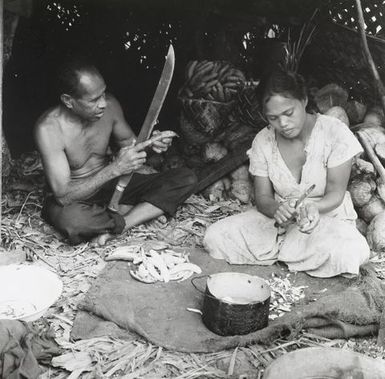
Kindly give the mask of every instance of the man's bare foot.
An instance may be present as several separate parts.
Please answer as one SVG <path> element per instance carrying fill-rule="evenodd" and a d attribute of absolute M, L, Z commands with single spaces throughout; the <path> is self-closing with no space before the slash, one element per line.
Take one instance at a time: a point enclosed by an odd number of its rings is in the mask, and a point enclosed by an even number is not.
<path fill-rule="evenodd" d="M 93 247 L 98 247 L 103 246 L 107 243 L 106 242 L 114 238 L 114 235 L 113 235 L 109 233 L 104 233 L 106 234 L 102 234 L 96 237 L 90 241 L 90 246 Z"/>

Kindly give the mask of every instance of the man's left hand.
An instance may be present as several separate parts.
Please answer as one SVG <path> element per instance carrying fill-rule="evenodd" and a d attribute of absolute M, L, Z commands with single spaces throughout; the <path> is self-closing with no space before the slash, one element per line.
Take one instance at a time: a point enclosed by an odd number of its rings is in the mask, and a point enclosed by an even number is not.
<path fill-rule="evenodd" d="M 152 147 L 153 151 L 157 153 L 161 153 L 166 152 L 171 145 L 173 137 L 177 137 L 179 135 L 173 131 L 167 130 L 162 132 L 157 130 L 154 130 L 151 137 L 152 143 Z"/>

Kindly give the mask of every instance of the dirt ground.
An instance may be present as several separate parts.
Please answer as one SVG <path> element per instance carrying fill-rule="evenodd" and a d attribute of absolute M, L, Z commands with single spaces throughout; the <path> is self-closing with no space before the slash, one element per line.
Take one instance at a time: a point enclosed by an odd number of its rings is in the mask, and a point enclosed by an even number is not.
<path fill-rule="evenodd" d="M 305 347 L 318 346 L 338 347 L 355 351 L 372 357 L 385 359 L 385 351 L 377 346 L 374 338 L 339 340 L 329 340 L 302 332 L 295 340 L 279 340 L 268 346 L 254 345 L 211 354 L 190 354 L 173 352 L 150 344 L 134 333 L 129 339 L 115 339 L 107 336 L 88 340 L 72 341 L 70 335 L 78 304 L 94 280 L 105 265 L 104 257 L 118 246 L 123 245 L 134 238 L 145 241 L 161 240 L 178 247 L 200 247 L 205 228 L 214 221 L 241 211 L 245 207 L 237 201 L 229 199 L 213 203 L 199 195 L 193 195 L 173 218 L 162 217 L 150 223 L 132 229 L 129 235 L 120 236 L 103 247 L 93 247 L 86 243 L 74 247 L 67 245 L 55 231 L 41 220 L 40 213 L 44 182 L 41 164 L 36 154 L 28 154 L 15 161 L 11 176 L 4 186 L 2 204 L 1 237 L 4 250 L 16 252 L 24 251 L 29 262 L 55 270 L 63 281 L 64 289 L 61 297 L 36 324 L 52 328 L 55 334 L 55 339 L 62 349 L 62 355 L 54 358 L 50 365 L 43 367 L 42 379 L 55 378 L 131 378 L 262 378 L 264 369 L 275 359 L 286 352 Z M 274 282 L 280 287 L 275 294 L 285 292 L 291 303 L 286 305 L 276 294 L 274 305 L 276 317 L 289 309 L 300 296 L 300 291 L 290 287 L 290 282 Z M 385 279 L 385 257 L 375 255 L 371 258 L 379 278 Z"/>

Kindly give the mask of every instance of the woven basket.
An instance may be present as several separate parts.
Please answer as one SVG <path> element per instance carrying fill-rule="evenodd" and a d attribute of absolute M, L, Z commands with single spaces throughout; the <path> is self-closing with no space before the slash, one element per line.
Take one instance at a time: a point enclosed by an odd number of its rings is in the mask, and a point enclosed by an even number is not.
<path fill-rule="evenodd" d="M 261 107 L 259 103 L 256 91 L 257 85 L 248 84 L 243 86 L 237 93 L 238 101 L 233 113 L 235 119 L 238 120 L 244 124 L 252 127 L 258 129 L 261 124 L 266 124 L 262 116 L 262 112 Z"/>
<path fill-rule="evenodd" d="M 234 106 L 235 102 L 230 102 L 224 103 L 213 101 L 199 99 L 179 98 L 182 106 L 182 112 L 186 121 L 198 132 L 209 137 L 219 134 L 226 126 L 228 121 L 228 116 Z"/>
<path fill-rule="evenodd" d="M 193 146 L 197 145 L 201 145 L 211 141 L 212 137 L 209 136 L 200 132 L 200 131 L 196 130 L 195 124 L 194 124 L 186 117 L 185 112 L 182 111 L 180 117 L 180 130 L 183 137 L 186 142 Z"/>

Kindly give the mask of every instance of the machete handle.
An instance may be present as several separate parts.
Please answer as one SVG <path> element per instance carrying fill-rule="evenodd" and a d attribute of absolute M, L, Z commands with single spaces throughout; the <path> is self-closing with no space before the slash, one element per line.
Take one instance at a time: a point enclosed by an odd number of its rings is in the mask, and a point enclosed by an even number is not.
<path fill-rule="evenodd" d="M 121 176 L 116 186 L 113 194 L 110 201 L 108 208 L 112 211 L 116 213 L 118 212 L 119 204 L 121 198 L 126 187 L 130 181 L 132 176 L 132 174 L 127 175 Z"/>

